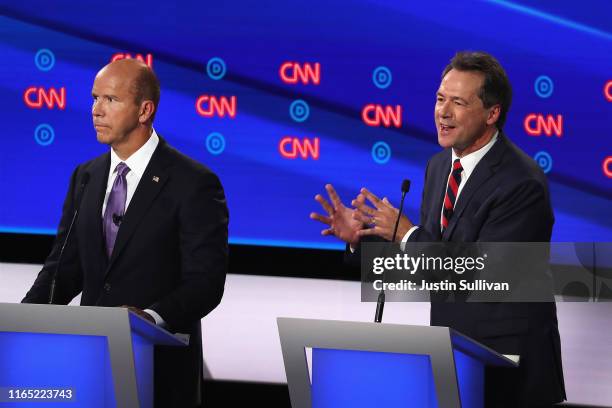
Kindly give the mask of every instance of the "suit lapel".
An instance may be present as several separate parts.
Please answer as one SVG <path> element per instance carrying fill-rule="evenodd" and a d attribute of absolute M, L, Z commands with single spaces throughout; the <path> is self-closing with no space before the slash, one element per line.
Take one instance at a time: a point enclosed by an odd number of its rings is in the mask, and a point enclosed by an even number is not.
<path fill-rule="evenodd" d="M 94 263 L 97 265 L 105 265 L 107 260 L 103 239 L 102 224 L 102 208 L 106 190 L 110 165 L 110 153 L 107 153 L 94 163 L 88 171 L 90 175 L 89 187 L 83 197 L 83 201 L 81 205 L 82 216 L 79 216 L 80 221 L 85 224 L 85 231 L 87 231 L 87 235 L 86 239 L 92 242 L 91 248 L 94 248 L 95 253 L 86 256 L 102 261 Z"/>
<path fill-rule="evenodd" d="M 107 274 L 135 231 L 148 209 L 164 186 L 169 177 L 166 169 L 167 165 L 167 157 L 168 147 L 164 140 L 160 137 L 159 143 L 147 166 L 127 209 L 118 232 L 112 254 L 107 267 L 106 274 Z"/>
<path fill-rule="evenodd" d="M 458 220 L 461 216 L 467 205 L 483 183 L 487 181 L 494 173 L 495 167 L 501 159 L 506 148 L 506 141 L 503 134 L 500 132 L 498 139 L 487 154 L 482 158 L 473 171 L 466 184 L 461 191 L 452 216 L 447 229 L 444 231 L 443 240 L 449 240 L 450 237 L 457 224 Z"/>
<path fill-rule="evenodd" d="M 431 231 L 434 235 L 434 237 L 439 238 L 441 237 L 441 210 L 446 190 L 448 178 L 451 167 L 450 163 L 451 159 L 451 152 L 449 148 L 445 153 L 442 166 L 439 174 L 435 174 L 434 199 L 433 207 L 435 210 L 430 221 L 432 226 Z"/>

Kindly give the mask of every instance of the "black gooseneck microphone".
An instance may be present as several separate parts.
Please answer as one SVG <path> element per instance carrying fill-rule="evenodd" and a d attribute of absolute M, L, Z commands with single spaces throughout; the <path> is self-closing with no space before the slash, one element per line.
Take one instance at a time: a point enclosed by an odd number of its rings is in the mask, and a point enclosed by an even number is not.
<path fill-rule="evenodd" d="M 78 193 L 75 208 L 74 213 L 65 238 L 59 253 L 58 260 L 52 278 L 49 295 L 49 299 L 48 304 L 53 304 L 55 296 L 56 288 L 56 282 L 58 274 L 60 269 L 64 251 L 70 237 L 73 227 L 78 215 L 81 201 L 85 189 L 88 182 L 90 178 L 90 174 L 86 171 L 81 178 L 81 182 Z"/>
<path fill-rule="evenodd" d="M 398 214 L 394 228 L 392 242 L 395 242 L 397 231 L 402 213 L 405 196 L 406 196 L 410 188 L 410 180 L 404 179 L 402 182 L 401 188 L 402 194 Z M 383 285 L 378 296 L 374 322 L 381 323 L 383 314 L 385 301 L 385 296 L 384 287 Z M 382 280 L 384 284 L 384 271 L 383 273 Z"/>

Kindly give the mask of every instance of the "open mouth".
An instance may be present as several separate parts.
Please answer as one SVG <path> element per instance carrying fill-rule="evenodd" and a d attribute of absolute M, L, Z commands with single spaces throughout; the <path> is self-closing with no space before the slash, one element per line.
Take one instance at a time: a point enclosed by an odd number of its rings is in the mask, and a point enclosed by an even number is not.
<path fill-rule="evenodd" d="M 442 133 L 447 133 L 454 129 L 455 127 L 456 126 L 452 126 L 441 124 L 440 125 L 440 129 Z"/>

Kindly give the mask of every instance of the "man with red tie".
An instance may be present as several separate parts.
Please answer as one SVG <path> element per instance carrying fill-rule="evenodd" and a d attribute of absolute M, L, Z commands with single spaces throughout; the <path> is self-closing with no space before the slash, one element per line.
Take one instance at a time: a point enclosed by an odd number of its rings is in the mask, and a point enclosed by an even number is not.
<path fill-rule="evenodd" d="M 444 70 L 437 94 L 434 114 L 439 144 L 445 149 L 430 159 L 427 166 L 420 215 L 420 224 L 416 225 L 403 214 L 400 219 L 396 240 L 403 246 L 408 242 L 550 242 L 554 220 L 546 177 L 536 163 L 509 140 L 502 130 L 511 101 L 511 86 L 504 70 L 495 58 L 484 52 L 458 52 Z M 485 407 L 514 407 L 547 406 L 566 399 L 561 361 L 560 340 L 554 303 L 458 303 L 432 302 L 430 320 L 431 325 L 451 327 L 502 353 L 520 355 L 520 366 L 516 369 L 487 369 L 485 377 Z M 389 241 L 393 239 L 393 231 L 398 212 L 386 199 L 382 200 L 364 187 L 352 203 L 353 209 L 344 205 L 331 185 L 326 185 L 331 203 L 318 194 L 315 199 L 323 206 L 328 215 L 312 213 L 310 217 L 329 225 L 321 234 L 335 236 L 348 243 L 351 252 L 357 251 L 362 237 L 376 237 Z"/>

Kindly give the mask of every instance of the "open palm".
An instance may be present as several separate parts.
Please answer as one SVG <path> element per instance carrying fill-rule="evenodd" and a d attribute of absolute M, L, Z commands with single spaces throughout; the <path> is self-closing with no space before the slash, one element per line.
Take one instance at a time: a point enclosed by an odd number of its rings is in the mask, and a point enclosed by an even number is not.
<path fill-rule="evenodd" d="M 364 224 L 353 216 L 356 210 L 345 207 L 339 196 L 331 184 L 327 184 L 325 187 L 331 203 L 326 200 L 322 195 L 317 194 L 314 199 L 321 204 L 327 215 L 318 214 L 314 212 L 310 214 L 310 218 L 326 224 L 329 227 L 321 231 L 321 235 L 332 235 L 343 241 L 355 246 L 359 241 L 358 231 L 362 229 Z"/>

